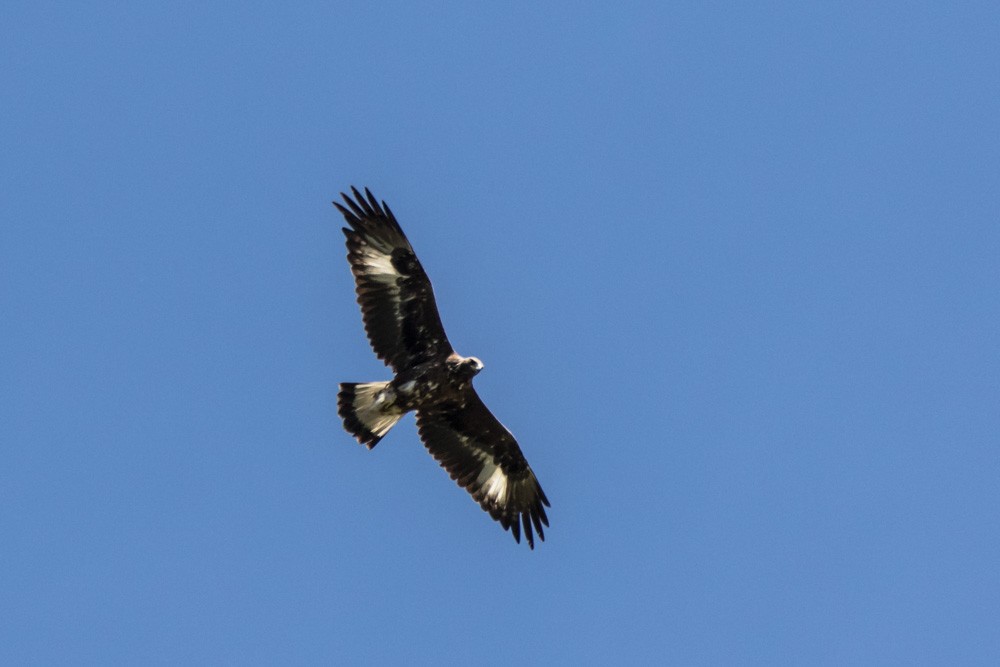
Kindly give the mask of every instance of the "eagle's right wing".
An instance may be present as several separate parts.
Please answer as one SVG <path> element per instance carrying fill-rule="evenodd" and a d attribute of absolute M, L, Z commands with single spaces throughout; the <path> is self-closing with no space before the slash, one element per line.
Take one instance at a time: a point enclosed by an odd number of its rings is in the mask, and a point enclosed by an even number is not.
<path fill-rule="evenodd" d="M 436 357 L 448 356 L 452 350 L 440 320 L 430 281 L 390 209 L 384 202 L 380 205 L 368 189 L 364 196 L 352 186 L 353 198 L 341 193 L 348 208 L 334 202 L 351 228 L 344 228 L 350 266 L 355 277 L 356 289 L 366 331 L 371 344 L 378 357 L 397 371 Z"/>
<path fill-rule="evenodd" d="M 543 526 L 549 526 L 544 507 L 550 504 L 513 436 L 486 407 L 474 389 L 470 387 L 465 406 L 459 409 L 443 407 L 417 410 L 416 417 L 420 437 L 431 454 L 458 484 L 469 492 L 477 502 L 519 542 L 522 525 L 530 549 L 534 546 L 532 527 L 544 542 Z"/>

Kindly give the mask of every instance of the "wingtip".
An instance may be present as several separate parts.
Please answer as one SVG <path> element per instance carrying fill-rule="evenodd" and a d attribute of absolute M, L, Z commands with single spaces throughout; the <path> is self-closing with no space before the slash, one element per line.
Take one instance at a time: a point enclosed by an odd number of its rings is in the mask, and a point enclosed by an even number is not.
<path fill-rule="evenodd" d="M 541 541 L 545 541 L 544 532 L 542 524 L 539 513 L 535 512 L 531 512 L 530 517 L 531 521 L 540 540 Z"/>

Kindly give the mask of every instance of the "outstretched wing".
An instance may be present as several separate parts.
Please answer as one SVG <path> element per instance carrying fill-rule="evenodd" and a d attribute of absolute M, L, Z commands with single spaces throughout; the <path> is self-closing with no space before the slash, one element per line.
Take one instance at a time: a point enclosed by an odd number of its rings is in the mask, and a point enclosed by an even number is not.
<path fill-rule="evenodd" d="M 438 408 L 417 410 L 416 417 L 420 437 L 431 454 L 460 486 L 466 489 L 481 506 L 506 530 L 510 530 L 519 544 L 522 525 L 530 549 L 534 546 L 532 527 L 544 542 L 543 526 L 549 526 L 544 507 L 550 504 L 513 436 L 486 407 L 472 387 L 464 408 L 458 409 Z"/>
<path fill-rule="evenodd" d="M 341 192 L 347 207 L 333 201 L 351 228 L 342 228 L 347 240 L 348 258 L 356 283 L 356 289 L 367 335 L 377 356 L 396 371 L 439 356 L 446 356 L 452 352 L 439 317 L 430 281 L 390 209 L 383 201 L 381 206 L 367 188 L 364 196 L 352 186 L 353 198 Z"/>

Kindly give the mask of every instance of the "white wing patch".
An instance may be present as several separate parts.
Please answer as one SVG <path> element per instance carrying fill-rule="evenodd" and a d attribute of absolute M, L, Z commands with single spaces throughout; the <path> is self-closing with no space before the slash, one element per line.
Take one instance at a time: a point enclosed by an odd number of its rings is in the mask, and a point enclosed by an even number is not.
<path fill-rule="evenodd" d="M 494 503 L 499 505 L 506 502 L 508 483 L 508 478 L 499 466 L 493 467 L 487 464 L 479 476 L 482 484 L 481 488 L 485 496 L 489 498 Z"/>
<path fill-rule="evenodd" d="M 396 280 L 402 276 L 393 266 L 390 255 L 385 253 L 366 243 L 362 247 L 360 252 L 366 276 L 383 283 L 395 284 Z"/>

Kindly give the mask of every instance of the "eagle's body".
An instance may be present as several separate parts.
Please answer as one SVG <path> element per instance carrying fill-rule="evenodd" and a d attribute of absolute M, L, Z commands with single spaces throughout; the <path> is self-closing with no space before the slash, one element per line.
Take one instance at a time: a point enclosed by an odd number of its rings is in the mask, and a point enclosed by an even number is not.
<path fill-rule="evenodd" d="M 344 228 L 350 262 L 367 334 L 377 356 L 394 369 L 395 377 L 389 382 L 341 383 L 337 404 L 346 429 L 371 450 L 405 412 L 416 411 L 419 436 L 435 459 L 519 542 L 522 526 L 529 545 L 533 549 L 533 529 L 544 541 L 543 525 L 549 526 L 544 507 L 550 505 L 514 438 L 483 404 L 471 382 L 484 366 L 476 357 L 462 357 L 453 351 L 441 324 L 429 279 L 389 208 L 366 191 L 364 196 L 352 187 L 354 198 L 342 195 L 348 208 L 334 202 L 352 228 Z"/>

